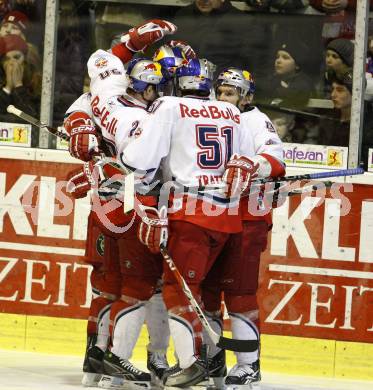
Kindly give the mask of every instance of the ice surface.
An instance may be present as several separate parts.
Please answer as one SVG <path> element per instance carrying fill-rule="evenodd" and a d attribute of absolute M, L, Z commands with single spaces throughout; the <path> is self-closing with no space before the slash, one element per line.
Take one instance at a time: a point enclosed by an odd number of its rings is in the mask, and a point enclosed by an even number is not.
<path fill-rule="evenodd" d="M 59 390 L 92 389 L 94 388 L 85 388 L 80 384 L 82 375 L 82 357 L 76 356 L 51 355 L 27 352 L 20 352 L 4 350 L 0 350 L 0 390 Z M 329 379 L 311 377 L 289 376 L 273 374 L 264 372 L 260 390 L 373 390 L 373 382 Z M 146 362 L 134 362 L 139 368 L 146 369 Z"/>

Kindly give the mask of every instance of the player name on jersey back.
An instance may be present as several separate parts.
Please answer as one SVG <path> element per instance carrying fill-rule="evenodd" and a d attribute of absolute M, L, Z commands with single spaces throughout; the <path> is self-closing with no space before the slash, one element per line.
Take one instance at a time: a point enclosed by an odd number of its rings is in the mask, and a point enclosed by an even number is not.
<path fill-rule="evenodd" d="M 180 111 L 182 119 L 186 117 L 193 118 L 202 118 L 219 119 L 223 118 L 224 119 L 231 120 L 238 124 L 240 123 L 240 114 L 234 114 L 233 110 L 229 108 L 222 109 L 214 105 L 203 106 L 203 104 L 201 109 L 192 108 L 185 104 L 179 103 Z"/>

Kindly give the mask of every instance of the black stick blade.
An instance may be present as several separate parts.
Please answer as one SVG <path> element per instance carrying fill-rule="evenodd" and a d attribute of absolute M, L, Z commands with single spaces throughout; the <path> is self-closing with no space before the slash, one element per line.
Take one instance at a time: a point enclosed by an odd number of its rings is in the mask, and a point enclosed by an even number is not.
<path fill-rule="evenodd" d="M 222 336 L 219 339 L 218 343 L 216 345 L 221 348 L 224 349 L 237 352 L 252 352 L 256 351 L 259 347 L 259 342 L 256 340 L 244 340 L 227 338 Z"/>

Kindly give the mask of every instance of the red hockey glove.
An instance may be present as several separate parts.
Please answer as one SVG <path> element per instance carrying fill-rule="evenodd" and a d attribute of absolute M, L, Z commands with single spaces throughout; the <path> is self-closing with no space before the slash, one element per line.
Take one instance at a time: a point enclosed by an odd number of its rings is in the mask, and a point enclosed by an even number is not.
<path fill-rule="evenodd" d="M 83 164 L 83 166 L 70 172 L 67 177 L 67 181 L 66 190 L 69 195 L 76 199 L 84 198 L 87 194 L 91 187 L 96 185 L 97 179 L 97 174 L 95 180 L 94 173 L 94 163 L 91 161 Z"/>
<path fill-rule="evenodd" d="M 125 44 L 127 48 L 134 52 L 143 51 L 151 44 L 161 39 L 166 35 L 176 33 L 177 28 L 174 24 L 164 20 L 158 19 L 152 19 L 140 25 L 129 30 L 129 32 L 121 37 L 121 41 Z"/>
<path fill-rule="evenodd" d="M 99 146 L 99 135 L 89 115 L 82 111 L 75 111 L 66 118 L 64 122 L 64 127 L 70 136 L 69 147 L 69 151 L 72 156 L 83 161 L 88 161 L 92 159 L 92 157 L 100 153 Z"/>
<path fill-rule="evenodd" d="M 227 197 L 235 197 L 239 196 L 243 193 L 249 191 L 251 182 L 258 177 L 257 171 L 259 167 L 259 164 L 246 157 L 234 154 L 226 165 L 226 169 L 222 178 L 222 180 L 225 184 L 225 188 L 224 191 Z"/>
<path fill-rule="evenodd" d="M 192 59 L 197 57 L 196 53 L 193 49 L 187 42 L 178 40 L 171 40 L 168 44 L 169 46 L 173 48 L 176 47 L 180 48 L 184 53 L 187 58 L 188 59 Z"/>
<path fill-rule="evenodd" d="M 104 159 L 95 163 L 91 161 L 84 163 L 82 168 L 77 169 L 70 172 L 67 179 L 68 180 L 66 188 L 68 194 L 77 199 L 85 197 L 91 188 L 99 189 L 99 187 L 105 185 L 105 182 L 112 184 L 124 176 L 124 173 L 122 169 L 114 160 L 108 159 Z M 112 193 L 113 189 L 110 189 L 112 197 L 116 197 Z"/>
<path fill-rule="evenodd" d="M 166 244 L 168 237 L 168 227 L 167 210 L 164 205 L 159 211 L 153 207 L 149 207 L 141 205 L 140 207 L 139 214 L 141 218 L 141 221 L 138 228 L 138 237 L 141 243 L 147 246 L 150 251 L 155 254 L 160 252 L 160 244 Z"/>
<path fill-rule="evenodd" d="M 72 156 L 79 159 L 83 161 L 87 161 L 91 160 L 94 155 L 99 155 L 100 151 L 99 146 L 98 134 L 95 126 L 87 125 L 82 125 L 72 130 L 69 143 L 69 151 Z"/>

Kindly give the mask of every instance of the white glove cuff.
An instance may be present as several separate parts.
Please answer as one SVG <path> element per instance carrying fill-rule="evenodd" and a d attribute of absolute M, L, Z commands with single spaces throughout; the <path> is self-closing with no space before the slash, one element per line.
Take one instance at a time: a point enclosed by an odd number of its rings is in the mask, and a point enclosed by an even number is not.
<path fill-rule="evenodd" d="M 266 178 L 271 176 L 272 167 L 269 161 L 264 157 L 260 155 L 256 155 L 252 157 L 250 157 L 250 159 L 254 164 L 254 165 L 258 164 L 259 166 L 258 170 L 255 172 L 258 174 L 258 178 Z"/>

